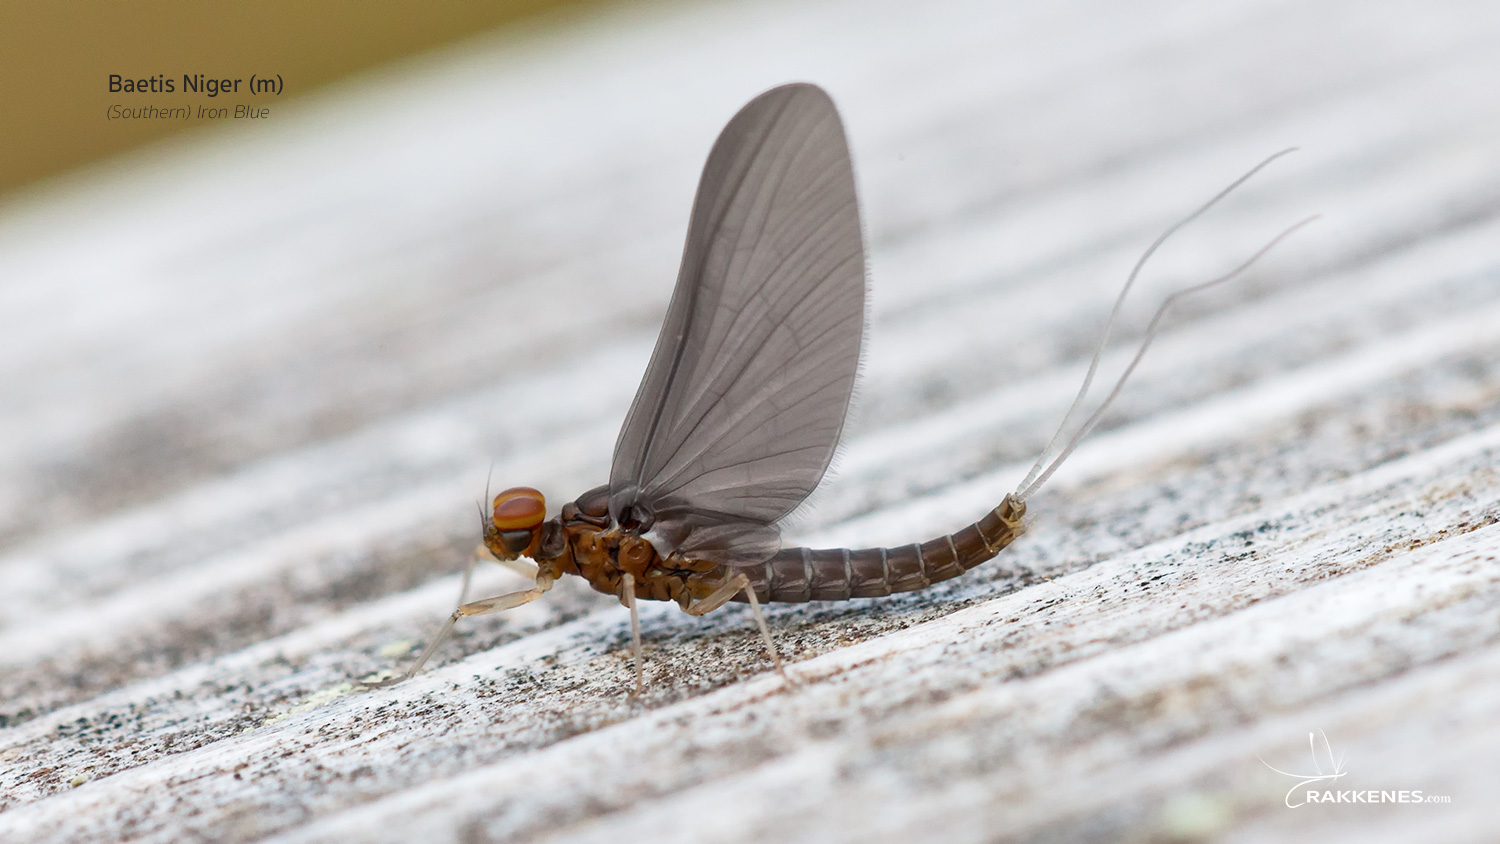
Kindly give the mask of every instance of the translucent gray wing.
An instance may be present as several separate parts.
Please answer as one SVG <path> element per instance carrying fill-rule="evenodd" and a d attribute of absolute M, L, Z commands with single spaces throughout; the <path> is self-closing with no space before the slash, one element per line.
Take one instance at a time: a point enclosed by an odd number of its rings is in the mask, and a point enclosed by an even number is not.
<path fill-rule="evenodd" d="M 678 282 L 648 368 L 617 442 L 610 479 L 610 513 L 620 525 L 651 535 L 660 549 L 721 563 L 752 564 L 771 556 L 780 544 L 776 523 L 807 497 L 823 477 L 840 437 L 857 371 L 864 321 L 865 263 L 852 166 L 841 121 L 829 96 L 814 85 L 794 84 L 773 89 L 752 100 L 726 126 L 711 151 L 696 196 Z"/>

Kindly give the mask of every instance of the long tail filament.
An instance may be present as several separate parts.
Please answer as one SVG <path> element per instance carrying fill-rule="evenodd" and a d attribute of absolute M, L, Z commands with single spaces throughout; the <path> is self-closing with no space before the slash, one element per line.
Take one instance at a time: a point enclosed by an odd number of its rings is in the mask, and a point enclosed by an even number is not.
<path fill-rule="evenodd" d="M 1148 349 L 1166 312 L 1178 299 L 1228 281 L 1238 276 L 1291 234 L 1319 218 L 1314 215 L 1300 221 L 1281 232 L 1235 269 L 1214 279 L 1175 291 L 1165 299 L 1150 321 L 1137 352 L 1100 405 L 1067 440 L 1055 457 L 1048 459 L 1080 411 L 1126 297 L 1146 262 L 1170 236 L 1202 215 L 1262 169 L 1277 159 L 1294 151 L 1295 146 L 1273 154 L 1240 177 L 1199 208 L 1170 227 L 1156 239 L 1135 264 L 1114 304 L 1079 391 L 1053 436 L 1014 493 L 1023 502 L 1042 486 L 1094 427 L 1116 397 Z"/>

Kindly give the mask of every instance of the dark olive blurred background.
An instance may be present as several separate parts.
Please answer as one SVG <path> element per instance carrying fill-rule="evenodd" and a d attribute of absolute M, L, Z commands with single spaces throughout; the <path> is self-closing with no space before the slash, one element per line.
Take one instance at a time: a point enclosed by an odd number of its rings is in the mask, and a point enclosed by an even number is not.
<path fill-rule="evenodd" d="M 105 120 L 108 104 L 174 106 L 278 105 L 364 69 L 562 8 L 587 14 L 587 7 L 604 0 L 446 0 L 434 3 L 415 0 L 264 0 L 224 2 L 193 0 L 75 0 L 56 4 L 32 0 L 0 0 L 0 196 L 104 157 L 204 125 L 200 120 Z M 184 73 L 247 79 L 253 74 L 282 74 L 287 88 L 282 96 L 253 98 L 244 92 L 213 97 L 181 94 Z M 162 74 L 176 82 L 177 94 L 110 94 L 108 75 L 144 78 Z"/>

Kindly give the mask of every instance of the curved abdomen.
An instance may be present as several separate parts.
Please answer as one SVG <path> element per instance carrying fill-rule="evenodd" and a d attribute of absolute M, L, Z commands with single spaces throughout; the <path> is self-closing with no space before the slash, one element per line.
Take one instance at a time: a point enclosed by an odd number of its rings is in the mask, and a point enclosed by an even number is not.
<path fill-rule="evenodd" d="M 917 590 L 954 577 L 994 557 L 1022 533 L 1025 502 L 1009 494 L 1003 501 L 977 522 L 957 532 L 927 542 L 891 548 L 851 549 L 783 548 L 762 565 L 738 569 L 749 577 L 760 601 L 799 602 L 887 596 L 893 593 Z M 743 593 L 734 600 L 745 600 Z"/>

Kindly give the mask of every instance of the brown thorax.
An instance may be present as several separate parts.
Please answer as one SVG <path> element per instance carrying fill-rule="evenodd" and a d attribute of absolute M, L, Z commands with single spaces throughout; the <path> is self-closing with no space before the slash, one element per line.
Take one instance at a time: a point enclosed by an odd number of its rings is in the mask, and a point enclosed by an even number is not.
<path fill-rule="evenodd" d="M 563 507 L 559 516 L 545 521 L 545 502 L 540 491 L 518 486 L 495 495 L 493 517 L 486 520 L 484 542 L 489 551 L 501 561 L 529 556 L 550 581 L 567 574 L 583 577 L 595 590 L 622 598 L 623 575 L 631 574 L 636 599 L 675 601 L 684 608 L 714 591 L 730 574 L 723 565 L 686 559 L 673 554 L 663 558 L 649 540 L 612 525 L 607 508 L 607 489 L 602 487 L 585 493 Z"/>

